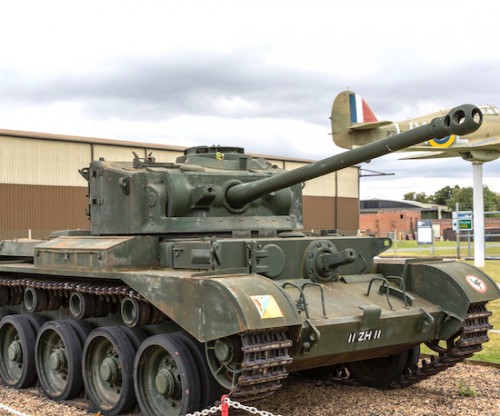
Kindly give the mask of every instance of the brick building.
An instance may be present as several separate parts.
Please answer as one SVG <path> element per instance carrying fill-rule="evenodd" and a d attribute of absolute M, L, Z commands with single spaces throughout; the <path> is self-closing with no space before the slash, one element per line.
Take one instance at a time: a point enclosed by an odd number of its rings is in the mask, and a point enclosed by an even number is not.
<path fill-rule="evenodd" d="M 414 239 L 417 228 L 417 222 L 422 219 L 441 220 L 451 225 L 452 212 L 448 207 L 432 204 L 421 203 L 413 201 L 401 201 L 382 199 L 360 200 L 360 230 L 362 234 L 371 235 L 378 237 L 385 237 L 389 236 L 399 239 Z M 439 237 L 443 236 L 441 227 L 437 220 L 434 232 L 435 237 Z"/>

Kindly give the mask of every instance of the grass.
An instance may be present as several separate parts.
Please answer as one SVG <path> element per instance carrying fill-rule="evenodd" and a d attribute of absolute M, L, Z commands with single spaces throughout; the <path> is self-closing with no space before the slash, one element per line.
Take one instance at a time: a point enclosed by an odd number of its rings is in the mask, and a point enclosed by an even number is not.
<path fill-rule="evenodd" d="M 475 397 L 477 396 L 477 392 L 475 391 L 473 387 L 471 387 L 469 383 L 462 380 L 460 380 L 457 385 L 458 395 L 462 397 Z"/>
<path fill-rule="evenodd" d="M 419 246 L 415 240 L 412 241 L 394 241 L 392 247 L 381 255 L 384 256 L 408 256 L 425 257 L 432 256 L 432 245 L 423 245 Z M 436 241 L 434 244 L 434 255 L 439 256 L 446 256 L 457 257 L 457 245 L 456 241 Z M 493 257 L 500 256 L 500 242 L 485 242 L 485 257 Z M 470 244 L 466 241 L 461 241 L 460 246 L 460 258 L 469 257 L 474 256 L 474 244 L 472 241 Z"/>
<path fill-rule="evenodd" d="M 416 241 L 398 241 L 396 245 L 396 251 L 393 247 L 383 254 L 383 256 L 414 257 L 427 257 L 431 256 L 430 246 L 426 246 L 419 248 Z M 475 354 L 472 359 L 474 360 L 500 363 L 500 333 L 495 333 L 489 332 L 490 341 L 484 345 L 484 349 L 480 352 Z M 442 242 L 440 241 L 435 243 L 434 249 L 434 255 L 439 257 L 448 256 L 456 257 L 457 251 L 456 242 Z M 480 268 L 496 282 L 500 284 L 500 260 L 485 260 L 485 266 Z M 487 307 L 493 314 L 490 318 L 490 322 L 496 330 L 500 330 L 500 299 L 488 303 Z M 500 244 L 487 242 L 485 246 L 485 255 L 488 257 L 500 256 Z M 461 256 L 466 256 L 468 251 L 467 242 L 461 242 Z M 421 352 L 429 354 L 433 352 L 425 347 L 423 347 Z M 470 264 L 474 264 L 474 260 L 464 260 Z M 473 256 L 473 245 L 471 242 L 471 251 Z"/>
<path fill-rule="evenodd" d="M 489 335 L 490 341 L 485 344 L 484 348 L 481 352 L 474 355 L 473 359 L 483 361 L 498 363 L 500 363 L 500 333 L 494 333 L 490 332 Z M 481 268 L 484 272 L 490 276 L 495 282 L 500 283 L 500 261 L 496 260 L 487 260 L 485 263 L 485 267 Z M 500 330 L 500 299 L 488 303 L 487 308 L 493 313 L 490 318 L 490 322 L 496 330 Z M 473 261 L 466 261 L 469 263 L 473 264 Z"/>

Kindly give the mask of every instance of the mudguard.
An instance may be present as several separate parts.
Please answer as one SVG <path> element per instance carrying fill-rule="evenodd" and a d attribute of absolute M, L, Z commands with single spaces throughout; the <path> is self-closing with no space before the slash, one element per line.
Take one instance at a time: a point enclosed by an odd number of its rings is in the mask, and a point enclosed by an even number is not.
<path fill-rule="evenodd" d="M 151 272 L 139 275 L 135 273 L 122 279 L 175 322 L 201 342 L 205 342 L 248 331 L 280 327 L 301 326 L 301 321 L 294 304 L 281 288 L 268 278 L 255 274 L 214 275 L 195 277 L 188 272 L 181 272 L 174 276 Z"/>
<path fill-rule="evenodd" d="M 441 339 L 447 339 L 456 332 L 464 320 L 470 305 L 494 300 L 500 298 L 500 290 L 497 284 L 488 276 L 479 269 L 466 263 L 456 261 L 450 262 L 442 262 L 422 263 L 417 262 L 407 264 L 408 268 L 407 282 L 409 283 L 407 289 L 412 292 L 441 307 L 444 313 L 453 319 L 445 319 L 441 332 Z"/>

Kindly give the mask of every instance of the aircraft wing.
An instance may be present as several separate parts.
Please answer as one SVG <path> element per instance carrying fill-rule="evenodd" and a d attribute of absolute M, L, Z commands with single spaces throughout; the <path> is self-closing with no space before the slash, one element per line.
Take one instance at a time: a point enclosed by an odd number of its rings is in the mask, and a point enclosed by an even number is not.
<path fill-rule="evenodd" d="M 398 159 L 400 160 L 431 159 L 440 158 L 457 157 L 461 157 L 461 154 L 457 151 L 453 152 L 449 151 L 445 151 L 439 150 L 441 151 L 430 151 L 416 154 L 401 158 Z"/>
<path fill-rule="evenodd" d="M 461 157 L 466 160 L 471 161 L 485 162 L 497 159 L 500 155 L 500 138 L 492 137 L 466 144 L 457 144 L 444 148 L 445 147 L 440 148 L 423 145 L 414 146 L 410 149 L 405 149 L 405 151 L 411 150 L 414 151 L 425 151 L 420 153 L 401 158 L 401 160 L 420 159 L 449 158 L 447 157 Z"/>
<path fill-rule="evenodd" d="M 484 139 L 472 142 L 468 147 L 468 148 L 473 149 L 479 149 L 492 150 L 494 149 L 498 150 L 500 146 L 500 137 L 489 137 Z"/>
<path fill-rule="evenodd" d="M 394 122 L 388 121 L 376 121 L 374 122 L 370 122 L 354 124 L 350 126 L 349 125 L 349 129 L 356 131 L 359 130 L 369 130 L 374 129 L 392 124 Z"/>

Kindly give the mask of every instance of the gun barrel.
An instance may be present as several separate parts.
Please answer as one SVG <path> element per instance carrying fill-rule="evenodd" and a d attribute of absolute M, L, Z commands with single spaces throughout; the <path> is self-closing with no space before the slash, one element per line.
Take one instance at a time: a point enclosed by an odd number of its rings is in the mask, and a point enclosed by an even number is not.
<path fill-rule="evenodd" d="M 483 117 L 481 111 L 474 105 L 466 104 L 452 109 L 447 115 L 433 119 L 430 123 L 363 146 L 358 148 L 341 153 L 300 168 L 254 182 L 237 184 L 229 188 L 226 194 L 227 201 L 233 208 L 240 208 L 252 201 L 273 192 L 326 174 L 412 146 L 427 140 L 443 138 L 450 135 L 465 135 L 474 132 L 481 126 Z"/>

